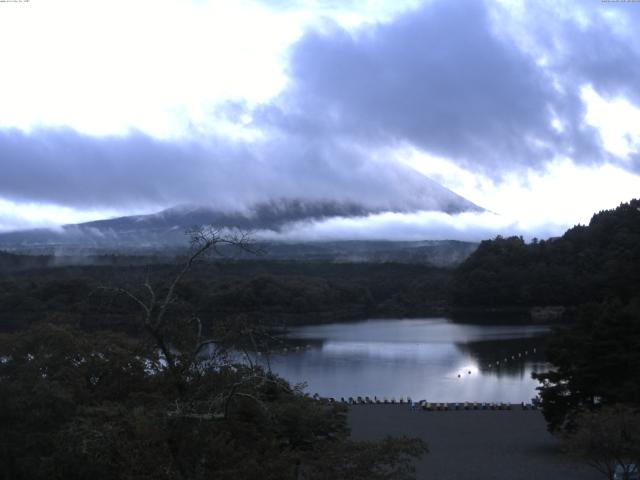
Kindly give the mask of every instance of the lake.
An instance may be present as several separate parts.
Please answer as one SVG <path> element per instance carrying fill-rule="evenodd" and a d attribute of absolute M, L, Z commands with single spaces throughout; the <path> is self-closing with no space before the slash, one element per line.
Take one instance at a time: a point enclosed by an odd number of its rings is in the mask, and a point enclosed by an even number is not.
<path fill-rule="evenodd" d="M 461 401 L 527 403 L 536 395 L 537 382 L 531 378 L 531 372 L 546 371 L 549 367 L 542 353 L 545 336 L 549 330 L 547 326 L 497 325 L 466 324 L 443 318 L 425 318 L 421 319 L 378 320 L 305 326 L 290 328 L 285 336 L 286 348 L 270 355 L 269 360 L 272 370 L 294 383 L 307 382 L 307 392 L 329 397 L 369 396 L 396 398 L 409 396 L 414 400 L 424 399 L 436 402 L 457 402 Z"/>

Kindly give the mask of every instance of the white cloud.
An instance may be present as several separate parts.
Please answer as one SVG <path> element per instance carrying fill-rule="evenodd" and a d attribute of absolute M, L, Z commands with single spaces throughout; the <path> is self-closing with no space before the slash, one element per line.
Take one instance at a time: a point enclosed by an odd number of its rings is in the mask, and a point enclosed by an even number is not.
<path fill-rule="evenodd" d="M 37 228 L 54 228 L 63 224 L 76 223 L 90 221 L 99 218 L 108 218 L 115 217 L 122 213 L 114 210 L 82 210 L 49 204 L 25 202 L 15 202 L 0 198 L 0 232 L 10 231 L 18 229 Z"/>
<path fill-rule="evenodd" d="M 640 176 L 620 167 L 610 164 L 596 166 L 578 165 L 568 158 L 557 159 L 548 163 L 544 170 L 529 170 L 524 173 L 509 174 L 499 182 L 482 175 L 462 169 L 448 160 L 405 148 L 395 153 L 406 163 L 420 172 L 435 179 L 454 192 L 499 215 L 507 226 L 511 221 L 519 232 L 535 232 L 542 227 L 539 236 L 549 229 L 543 226 L 547 224 L 558 226 L 550 229 L 557 234 L 562 230 L 579 223 L 586 224 L 594 213 L 603 209 L 611 208 L 638 196 L 640 192 Z"/>
<path fill-rule="evenodd" d="M 592 85 L 581 88 L 581 96 L 587 107 L 585 121 L 599 130 L 605 149 L 623 160 L 629 160 L 630 155 L 640 153 L 640 109 L 624 97 L 619 96 L 609 99 L 604 98 L 596 92 Z"/>
<path fill-rule="evenodd" d="M 439 172 L 442 184 L 489 210 L 481 213 L 471 212 L 449 215 L 441 212 L 387 213 L 360 218 L 334 218 L 319 222 L 297 224 L 283 234 L 263 233 L 266 238 L 277 239 L 318 240 L 373 239 L 398 240 L 439 240 L 451 239 L 476 241 L 501 236 L 521 235 L 526 239 L 560 236 L 569 228 L 577 224 L 588 224 L 593 214 L 601 210 L 613 208 L 638 196 L 640 189 L 640 177 L 621 168 L 608 164 L 597 167 L 578 166 L 568 159 L 553 161 L 544 172 L 530 170 L 526 176 L 509 176 L 499 184 L 488 178 L 479 176 L 463 170 L 450 162 L 414 152 L 407 163 L 423 173 Z"/>
<path fill-rule="evenodd" d="M 269 240 L 304 241 L 353 240 L 401 240 L 408 241 L 453 239 L 457 240 L 478 241 L 497 236 L 523 235 L 527 239 L 534 237 L 545 238 L 563 234 L 566 226 L 547 221 L 533 224 L 522 222 L 515 218 L 497 215 L 489 212 L 479 213 L 469 212 L 454 215 L 427 211 L 408 214 L 390 212 L 358 218 L 333 218 L 316 222 L 302 222 L 292 226 L 282 233 L 266 232 L 258 232 L 256 237 Z"/>
<path fill-rule="evenodd" d="M 132 128 L 160 136 L 180 135 L 191 124 L 205 124 L 217 102 L 231 98 L 241 98 L 250 102 L 264 101 L 279 92 L 286 82 L 281 59 L 284 48 L 300 35 L 300 28 L 294 15 L 280 15 L 254 2 L 224 0 L 209 3 L 201 2 L 139 0 L 134 2 L 124 1 L 59 0 L 54 2 L 31 2 L 18 8 L 3 9 L 0 19 L 0 40 L 2 44 L 3 84 L 0 93 L 0 125 L 27 129 L 35 125 L 65 125 L 86 133 L 99 134 L 123 133 Z"/>
<path fill-rule="evenodd" d="M 302 2 L 294 8 L 279 10 L 267 2 L 247 0 L 218 0 L 212 1 L 158 0 L 56 0 L 4 6 L 0 16 L 0 42 L 4 46 L 0 56 L 4 72 L 0 97 L 0 128 L 9 126 L 29 130 L 34 127 L 67 126 L 81 132 L 97 135 L 123 134 L 132 129 L 165 138 L 215 130 L 230 131 L 241 137 L 245 134 L 216 117 L 215 109 L 222 102 L 237 99 L 252 105 L 266 101 L 279 93 L 287 83 L 285 71 L 287 48 L 301 36 L 306 26 L 329 16 L 347 26 L 357 26 L 368 21 L 389 19 L 395 12 L 408 8 L 418 2 L 398 2 L 393 6 L 377 1 L 369 1 L 354 7 L 332 2 Z"/>

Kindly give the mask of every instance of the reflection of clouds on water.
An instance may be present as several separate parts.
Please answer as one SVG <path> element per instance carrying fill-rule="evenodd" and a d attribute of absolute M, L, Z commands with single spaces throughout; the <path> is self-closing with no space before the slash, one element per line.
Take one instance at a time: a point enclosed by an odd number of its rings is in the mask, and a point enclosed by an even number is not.
<path fill-rule="evenodd" d="M 424 342 L 431 343 L 448 343 L 467 342 L 497 339 L 503 340 L 537 336 L 549 331 L 549 327 L 538 325 L 531 326 L 511 325 L 484 325 L 454 323 L 445 318 L 435 318 L 433 319 L 397 319 L 371 320 L 358 322 L 303 326 L 291 328 L 286 336 L 292 339 L 319 339 L 327 341 L 379 342 L 408 343 Z"/>
<path fill-rule="evenodd" d="M 339 356 L 362 357 L 369 361 L 386 360 L 420 362 L 434 360 L 443 360 L 450 359 L 452 362 L 457 356 L 457 351 L 454 345 L 449 343 L 412 343 L 370 342 L 342 342 L 328 341 L 322 347 L 322 354 L 329 356 Z"/>
<path fill-rule="evenodd" d="M 531 372 L 544 368 L 543 358 L 528 356 L 498 368 L 490 369 L 486 366 L 492 359 L 510 354 L 516 358 L 517 352 L 538 344 L 548 328 L 537 326 L 490 326 L 454 324 L 445 319 L 422 319 L 418 320 L 380 320 L 352 323 L 299 327 L 291 330 L 286 337 L 293 342 L 310 342 L 314 347 L 271 356 L 272 369 L 294 383 L 307 382 L 309 392 L 333 397 L 366 395 L 382 397 L 403 396 L 434 401 L 501 401 L 514 402 L 529 401 L 536 393 L 537 383 L 531 379 Z"/>

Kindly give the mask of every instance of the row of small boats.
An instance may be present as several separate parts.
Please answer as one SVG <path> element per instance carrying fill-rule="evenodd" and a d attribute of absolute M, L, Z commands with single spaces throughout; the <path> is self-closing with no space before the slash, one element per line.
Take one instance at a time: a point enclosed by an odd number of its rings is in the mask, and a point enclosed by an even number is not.
<path fill-rule="evenodd" d="M 365 396 L 359 396 L 355 397 L 341 397 L 338 399 L 331 397 L 324 399 L 330 403 L 341 403 L 353 405 L 366 404 L 402 404 L 409 405 L 413 410 L 436 411 L 473 410 L 510 410 L 519 407 L 523 410 L 538 410 L 537 404 L 523 402 L 519 405 L 502 402 L 429 402 L 425 400 L 421 400 L 417 402 L 413 402 L 410 397 L 401 397 L 397 400 L 393 397 L 389 398 L 385 397 L 382 398 Z M 319 398 L 316 394 L 314 397 Z"/>

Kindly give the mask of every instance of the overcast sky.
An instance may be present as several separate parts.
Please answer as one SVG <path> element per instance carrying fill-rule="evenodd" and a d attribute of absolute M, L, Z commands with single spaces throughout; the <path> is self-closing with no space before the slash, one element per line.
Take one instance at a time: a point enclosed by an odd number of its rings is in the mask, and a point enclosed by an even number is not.
<path fill-rule="evenodd" d="M 593 213 L 640 195 L 640 3 L 593 0 L 536 2 L 464 0 L 391 1 L 181 0 L 94 1 L 32 0 L 0 3 L 0 231 L 151 212 L 181 204 L 211 204 L 224 209 L 244 209 L 257 202 L 286 198 L 354 202 L 389 212 L 358 219 L 336 219 L 296 226 L 285 234 L 298 238 L 486 238 L 501 233 L 543 237 L 561 234 L 568 226 L 587 222 Z M 487 212 L 449 215 L 436 211 L 447 195 L 433 181 L 484 208 Z"/>

